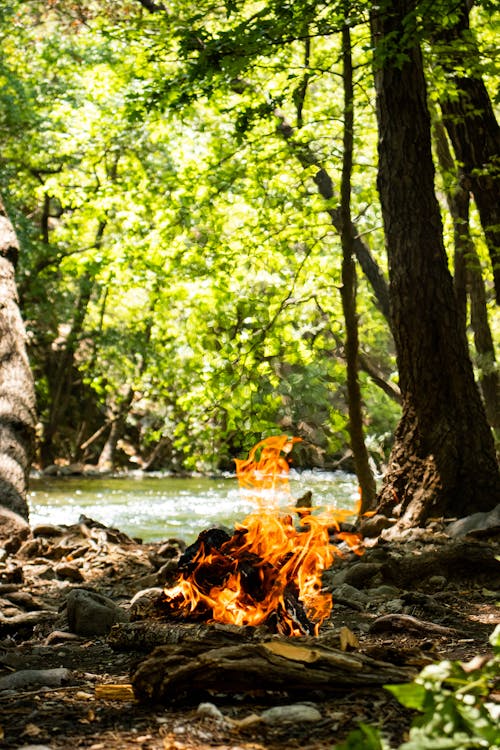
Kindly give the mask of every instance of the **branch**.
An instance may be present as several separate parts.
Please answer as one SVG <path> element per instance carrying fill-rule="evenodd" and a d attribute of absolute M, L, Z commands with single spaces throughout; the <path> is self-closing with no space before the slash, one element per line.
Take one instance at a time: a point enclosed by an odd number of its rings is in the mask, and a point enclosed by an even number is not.
<path fill-rule="evenodd" d="M 320 194 L 326 201 L 332 200 L 335 196 L 332 179 L 309 144 L 297 142 L 294 138 L 294 129 L 279 110 L 275 110 L 274 114 L 278 120 L 277 131 L 289 145 L 292 151 L 304 168 L 315 166 L 318 170 L 313 178 Z M 361 236 L 353 223 L 351 229 L 353 236 L 353 248 L 354 252 L 363 272 L 373 288 L 379 308 L 391 327 L 390 307 L 388 285 L 368 246 L 362 241 Z M 342 224 L 339 207 L 328 207 L 326 211 L 330 217 L 334 227 L 340 233 Z"/>
<path fill-rule="evenodd" d="M 139 3 L 151 13 L 160 12 L 166 12 L 167 10 L 166 6 L 162 3 L 157 3 L 152 0 L 138 0 Z"/>

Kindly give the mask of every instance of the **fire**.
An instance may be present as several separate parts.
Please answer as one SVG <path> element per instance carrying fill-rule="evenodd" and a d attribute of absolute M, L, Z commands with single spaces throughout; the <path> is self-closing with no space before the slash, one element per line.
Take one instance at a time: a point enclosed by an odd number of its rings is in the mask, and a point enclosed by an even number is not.
<path fill-rule="evenodd" d="M 240 487 L 258 500 L 261 508 L 236 526 L 232 537 L 220 528 L 201 532 L 196 543 L 187 549 L 179 563 L 179 577 L 176 585 L 164 591 L 162 602 L 171 616 L 244 626 L 264 624 L 285 635 L 317 634 L 320 626 L 329 615 L 332 607 L 332 595 L 322 590 L 322 574 L 342 552 L 330 540 L 330 529 L 338 529 L 337 538 L 342 538 L 353 548 L 359 547 L 359 536 L 340 531 L 339 524 L 344 514 L 322 518 L 313 515 L 310 508 L 296 508 L 300 525 L 296 529 L 291 513 L 280 512 L 277 506 L 276 493 L 291 499 L 289 484 L 289 464 L 282 454 L 288 454 L 299 439 L 281 435 L 261 441 L 250 451 L 248 459 L 235 461 Z"/>

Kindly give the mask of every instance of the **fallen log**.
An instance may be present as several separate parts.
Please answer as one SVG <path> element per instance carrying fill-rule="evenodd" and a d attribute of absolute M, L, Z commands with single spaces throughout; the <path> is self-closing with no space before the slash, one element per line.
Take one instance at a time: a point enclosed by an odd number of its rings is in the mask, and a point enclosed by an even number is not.
<path fill-rule="evenodd" d="M 310 638 L 304 645 L 300 639 L 288 640 L 279 637 L 258 643 L 247 642 L 200 651 L 200 643 L 187 638 L 182 644 L 158 647 L 154 652 L 137 666 L 132 675 L 132 683 L 135 694 L 139 700 L 174 704 L 195 702 L 208 692 L 226 694 L 276 691 L 289 695 L 305 694 L 309 696 L 314 690 L 327 694 L 337 694 L 354 688 L 411 681 L 416 673 L 413 668 L 395 666 L 360 654 L 347 653 L 324 646 L 310 645 Z"/>
<path fill-rule="evenodd" d="M 455 636 L 460 635 L 464 636 L 467 634 L 454 628 L 447 627 L 408 615 L 402 614 L 387 614 L 377 618 L 370 624 L 369 631 L 371 633 L 387 632 L 398 631 L 424 633 L 447 636 Z"/>
<path fill-rule="evenodd" d="M 247 642 L 257 636 L 257 628 L 248 628 L 227 624 L 184 623 L 168 622 L 161 620 L 152 620 L 127 623 L 117 623 L 112 627 L 107 640 L 109 645 L 116 650 L 139 651 L 150 652 L 159 646 L 181 644 L 188 640 L 192 641 L 191 654 L 196 648 L 202 650 L 239 643 Z"/>

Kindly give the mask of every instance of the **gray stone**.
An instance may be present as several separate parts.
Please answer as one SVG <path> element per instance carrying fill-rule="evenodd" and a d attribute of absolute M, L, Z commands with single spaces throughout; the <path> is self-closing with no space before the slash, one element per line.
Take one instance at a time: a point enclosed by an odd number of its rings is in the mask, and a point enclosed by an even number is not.
<path fill-rule="evenodd" d="M 205 702 L 199 704 L 197 708 L 197 714 L 201 716 L 211 718 L 220 721 L 224 721 L 224 716 L 217 706 L 214 704 L 209 702 Z"/>
<path fill-rule="evenodd" d="M 393 614 L 398 613 L 402 613 L 404 610 L 404 603 L 402 599 L 394 599 L 387 602 L 384 609 L 387 613 L 391 613 Z"/>
<path fill-rule="evenodd" d="M 290 705 L 277 706 L 264 711 L 261 715 L 262 720 L 267 724 L 273 725 L 277 724 L 290 723 L 299 724 L 305 722 L 318 722 L 322 717 L 320 712 L 313 704 L 307 703 L 298 703 Z"/>
<path fill-rule="evenodd" d="M 333 590 L 333 601 L 351 603 L 357 607 L 364 608 L 369 601 L 369 596 L 365 593 L 346 583 Z"/>
<path fill-rule="evenodd" d="M 364 584 L 368 583 L 377 575 L 383 565 L 379 563 L 366 563 L 360 562 L 350 567 L 346 570 L 346 574 L 344 578 L 345 583 L 347 583 L 357 588 L 362 588 Z"/>
<path fill-rule="evenodd" d="M 368 589 L 366 592 L 370 600 L 374 599 L 385 600 L 393 599 L 399 595 L 400 591 L 397 587 L 389 585 L 384 584 L 377 587 Z"/>
<path fill-rule="evenodd" d="M 119 622 L 126 622 L 130 619 L 127 613 L 106 596 L 84 589 L 74 589 L 68 593 L 67 602 L 67 618 L 70 631 L 77 634 L 87 636 L 108 634 L 113 625 Z"/>
<path fill-rule="evenodd" d="M 488 512 L 480 512 L 467 516 L 449 524 L 446 528 L 447 534 L 453 538 L 457 538 L 462 537 L 468 534 L 479 535 L 488 531 L 492 531 L 500 529 L 500 503 L 492 510 Z"/>
<path fill-rule="evenodd" d="M 69 680 L 71 676 L 70 670 L 62 667 L 57 668 L 41 669 L 24 669 L 4 676 L 0 678 L 0 691 L 5 690 L 18 690 L 30 687 L 46 686 L 49 687 L 58 687 Z"/>

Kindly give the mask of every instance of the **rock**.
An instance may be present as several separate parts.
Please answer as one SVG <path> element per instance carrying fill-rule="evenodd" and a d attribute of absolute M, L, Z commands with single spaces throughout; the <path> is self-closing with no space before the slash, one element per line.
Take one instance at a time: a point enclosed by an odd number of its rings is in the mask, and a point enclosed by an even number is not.
<path fill-rule="evenodd" d="M 60 667 L 59 668 L 45 669 L 38 670 L 34 669 L 28 669 L 22 670 L 0 677 L 0 691 L 5 690 L 17 690 L 35 686 L 58 687 L 69 679 L 71 675 L 70 669 Z"/>
<path fill-rule="evenodd" d="M 206 702 L 204 703 L 200 703 L 197 708 L 197 714 L 201 716 L 211 718 L 220 721 L 224 721 L 224 716 L 220 710 L 212 703 Z"/>
<path fill-rule="evenodd" d="M 67 580 L 77 583 L 84 582 L 84 577 L 81 571 L 76 565 L 69 563 L 62 562 L 54 566 L 55 573 L 58 579 Z"/>
<path fill-rule="evenodd" d="M 369 603 L 369 598 L 367 594 L 346 583 L 333 590 L 333 601 L 340 604 L 353 605 L 355 609 L 362 610 Z"/>
<path fill-rule="evenodd" d="M 27 539 L 21 546 L 17 552 L 17 556 L 25 560 L 43 555 L 44 546 L 42 540 L 37 538 L 32 539 Z"/>
<path fill-rule="evenodd" d="M 368 589 L 366 592 L 370 600 L 377 599 L 382 600 L 386 599 L 387 600 L 396 598 L 400 592 L 400 591 L 397 587 L 389 585 L 380 585 L 380 586 L 373 588 Z"/>
<path fill-rule="evenodd" d="M 449 524 L 446 528 L 447 534 L 453 538 L 458 538 L 470 534 L 478 536 L 500 530 L 500 503 L 492 510 L 488 512 L 480 512 L 467 516 Z"/>
<path fill-rule="evenodd" d="M 9 554 L 14 554 L 20 548 L 22 544 L 31 534 L 31 530 L 27 521 L 20 515 L 11 510 L 0 506 L 0 546 L 4 548 Z"/>
<path fill-rule="evenodd" d="M 351 566 L 351 567 L 346 570 L 344 578 L 345 583 L 347 583 L 357 588 L 361 588 L 368 582 L 378 574 L 382 566 L 380 563 L 365 563 L 361 562 Z"/>
<path fill-rule="evenodd" d="M 429 585 L 433 587 L 434 590 L 442 591 L 447 585 L 447 581 L 446 577 L 438 575 L 432 575 L 428 580 Z"/>
<path fill-rule="evenodd" d="M 36 537 L 54 537 L 61 536 L 66 532 L 63 528 L 59 526 L 51 524 L 39 524 L 33 528 L 33 535 Z"/>
<path fill-rule="evenodd" d="M 144 589 L 136 593 L 131 600 L 129 612 L 131 621 L 140 620 L 157 615 L 157 610 L 156 605 L 162 593 L 163 589 L 159 587 L 152 587 L 150 588 Z"/>
<path fill-rule="evenodd" d="M 316 722 L 321 720 L 322 716 L 319 710 L 311 703 L 297 703 L 289 705 L 276 706 L 266 710 L 261 713 L 261 718 L 266 724 L 273 725 L 287 723 L 291 723 L 298 724 L 306 722 Z"/>
<path fill-rule="evenodd" d="M 55 570 L 54 569 L 52 565 L 48 565 L 46 566 L 40 570 L 38 575 L 40 579 L 45 580 L 55 580 L 56 576 Z"/>
<path fill-rule="evenodd" d="M 395 614 L 396 613 L 402 613 L 405 607 L 404 602 L 402 599 L 397 598 L 389 601 L 385 604 L 384 610 L 389 613 Z"/>
<path fill-rule="evenodd" d="M 127 622 L 129 618 L 128 614 L 106 596 L 84 589 L 73 589 L 68 595 L 66 603 L 68 624 L 71 632 L 81 635 L 103 635 L 109 633 L 113 625 L 119 622 Z"/>
<path fill-rule="evenodd" d="M 358 529 L 360 534 L 364 537 L 369 538 L 374 538 L 380 535 L 381 531 L 393 525 L 393 522 L 388 519 L 385 515 L 377 514 L 369 518 L 362 519 Z"/>
<path fill-rule="evenodd" d="M 158 584 L 164 584 L 173 585 L 177 577 L 178 569 L 178 565 L 177 561 L 172 559 L 173 560 L 169 560 L 158 570 L 156 575 Z"/>

